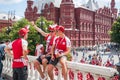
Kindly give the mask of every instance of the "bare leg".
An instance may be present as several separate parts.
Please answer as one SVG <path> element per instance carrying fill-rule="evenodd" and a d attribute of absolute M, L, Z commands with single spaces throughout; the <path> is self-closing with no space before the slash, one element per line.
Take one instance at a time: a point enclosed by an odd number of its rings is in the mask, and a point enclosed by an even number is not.
<path fill-rule="evenodd" d="M 35 67 L 39 73 L 42 78 L 44 78 L 45 77 L 42 71 L 40 64 L 36 59 L 34 62 Z"/>
<path fill-rule="evenodd" d="M 50 78 L 50 80 L 54 80 L 53 72 L 54 66 L 50 64 L 48 64 L 48 71 L 47 69 L 48 73 L 48 74 Z"/>
<path fill-rule="evenodd" d="M 60 64 L 62 65 L 62 72 L 64 79 L 65 80 L 67 80 L 67 69 L 66 62 L 66 58 L 65 60 L 63 56 L 60 60 Z"/>
<path fill-rule="evenodd" d="M 44 58 L 42 61 L 43 67 L 43 72 L 47 71 L 46 70 L 47 62 L 48 62 L 47 59 Z"/>

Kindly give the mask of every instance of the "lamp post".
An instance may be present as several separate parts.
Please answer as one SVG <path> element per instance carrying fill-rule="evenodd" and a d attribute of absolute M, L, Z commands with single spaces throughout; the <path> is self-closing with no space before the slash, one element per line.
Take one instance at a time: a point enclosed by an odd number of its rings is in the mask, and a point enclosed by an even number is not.
<path fill-rule="evenodd" d="M 97 36 L 97 53 L 99 53 L 99 45 L 100 47 L 99 42 L 100 38 Z"/>
<path fill-rule="evenodd" d="M 13 24 L 11 23 L 15 18 L 15 11 L 8 11 L 8 24 L 6 32 L 9 36 L 9 34 L 11 31 L 11 27 L 9 27 Z"/>
<path fill-rule="evenodd" d="M 11 31 L 10 25 L 9 27 L 8 25 L 6 32 L 8 34 L 8 36 Z"/>
<path fill-rule="evenodd" d="M 43 18 L 41 18 L 40 23 L 40 27 L 43 31 L 43 27 L 44 23 Z M 42 43 L 43 39 L 43 37 L 40 33 L 40 43 Z"/>

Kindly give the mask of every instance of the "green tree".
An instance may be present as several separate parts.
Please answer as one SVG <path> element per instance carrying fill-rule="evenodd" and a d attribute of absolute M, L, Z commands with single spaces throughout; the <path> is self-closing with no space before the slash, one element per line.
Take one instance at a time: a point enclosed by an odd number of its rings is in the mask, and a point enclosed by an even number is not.
<path fill-rule="evenodd" d="M 19 37 L 18 32 L 20 29 L 21 28 L 27 26 L 25 25 L 30 25 L 30 29 L 29 27 L 30 31 L 28 35 L 28 44 L 29 42 L 28 47 L 29 51 L 30 49 L 30 54 L 33 55 L 35 50 L 36 44 L 39 43 L 40 43 L 40 38 L 41 38 L 39 34 L 38 33 L 27 19 L 24 18 L 16 22 L 11 26 L 11 30 L 9 34 L 7 32 L 6 34 L 7 27 L 2 29 L 2 32 L 0 34 L 0 40 L 10 39 L 12 41 L 17 38 Z M 44 25 L 42 26 L 44 31 L 48 32 L 47 28 L 49 27 L 47 26 L 53 23 L 51 21 L 47 21 L 46 19 L 42 17 L 43 21 L 44 21 Z M 36 22 L 37 26 L 40 27 L 40 22 L 41 18 L 39 18 Z M 43 44 L 45 45 L 44 39 L 42 43 Z"/>
<path fill-rule="evenodd" d="M 117 43 L 119 43 L 120 45 L 120 17 L 113 23 L 110 33 L 111 37 L 111 41 Z"/>
<path fill-rule="evenodd" d="M 44 31 L 46 32 L 50 32 L 48 30 L 49 25 L 54 23 L 52 22 L 54 21 L 48 21 L 43 17 L 41 17 L 38 19 L 37 20 L 35 23 L 36 25 Z M 43 36 L 39 33 L 38 32 L 39 36 L 39 43 L 43 44 L 45 47 L 46 42 L 45 44 L 46 41 L 45 41 Z"/>

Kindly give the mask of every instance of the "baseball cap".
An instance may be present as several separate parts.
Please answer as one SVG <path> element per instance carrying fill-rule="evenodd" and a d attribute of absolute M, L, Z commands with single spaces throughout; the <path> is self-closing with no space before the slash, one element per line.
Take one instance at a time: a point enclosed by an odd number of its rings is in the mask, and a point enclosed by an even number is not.
<path fill-rule="evenodd" d="M 54 31 L 56 28 L 57 24 L 52 24 L 54 25 L 49 25 L 48 31 L 49 30 L 50 31 Z"/>
<path fill-rule="evenodd" d="M 60 30 L 60 31 L 64 32 L 64 27 L 62 26 L 57 26 L 56 30 Z"/>
<path fill-rule="evenodd" d="M 26 27 L 20 29 L 19 32 L 20 37 L 21 36 L 25 36 L 29 31 L 29 27 L 28 26 L 24 26 Z"/>

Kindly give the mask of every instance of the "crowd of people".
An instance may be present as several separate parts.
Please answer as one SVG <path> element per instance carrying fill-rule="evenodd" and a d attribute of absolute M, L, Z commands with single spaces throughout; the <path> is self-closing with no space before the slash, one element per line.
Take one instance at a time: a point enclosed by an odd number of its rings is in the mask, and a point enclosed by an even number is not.
<path fill-rule="evenodd" d="M 73 59 L 72 61 L 85 64 L 89 64 L 99 66 L 109 67 L 112 68 L 116 68 L 115 64 L 114 63 L 114 56 L 111 54 L 109 54 L 107 59 L 105 60 L 107 61 L 103 60 L 103 55 L 99 53 L 97 54 L 98 53 L 91 55 L 93 54 L 89 54 L 89 56 L 86 51 L 86 53 L 84 52 L 83 51 L 82 58 L 77 59 L 76 58 L 78 58 L 79 54 L 78 56 L 79 53 L 75 50 L 73 48 L 72 52 L 73 56 L 75 59 Z M 86 76 L 86 80 L 94 80 L 93 75 L 92 75 L 89 73 L 87 73 Z M 72 70 L 70 68 L 69 74 L 69 78 L 70 76 L 71 80 L 74 80 L 74 74 Z M 77 73 L 78 80 L 84 80 L 83 77 L 82 73 L 80 72 Z M 119 76 L 117 75 L 116 75 L 110 80 L 119 80 Z M 98 80 L 107 80 L 103 77 L 99 77 Z"/>
<path fill-rule="evenodd" d="M 81 63 L 85 63 L 95 65 L 101 66 L 112 67 L 114 68 L 115 67 L 114 62 L 112 54 L 111 57 L 108 57 L 107 61 L 103 62 L 101 55 L 97 54 L 92 54 L 94 55 L 88 55 L 88 57 L 82 57 L 80 60 Z"/>

